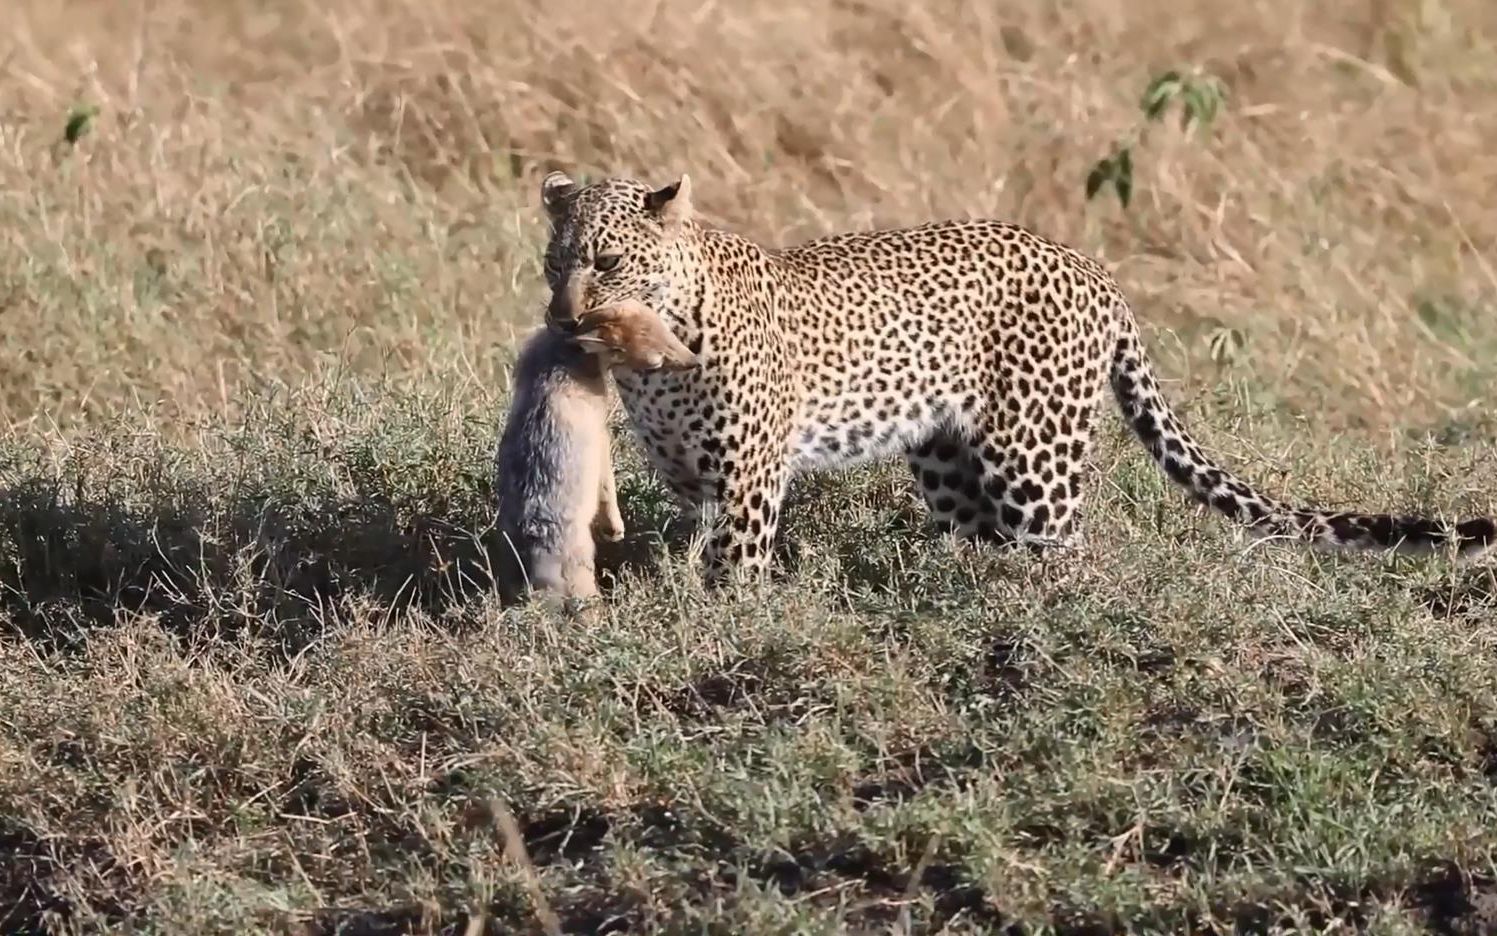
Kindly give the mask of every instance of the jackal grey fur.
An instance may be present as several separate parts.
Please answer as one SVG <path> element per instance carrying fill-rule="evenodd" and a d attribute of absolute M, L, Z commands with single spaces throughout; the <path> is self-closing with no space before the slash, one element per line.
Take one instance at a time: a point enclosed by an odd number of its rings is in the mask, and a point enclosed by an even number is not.
<path fill-rule="evenodd" d="M 587 599 L 596 595 L 594 532 L 613 541 L 621 538 L 625 529 L 617 505 L 607 421 L 611 399 L 602 361 L 563 336 L 542 328 L 527 339 L 516 363 L 510 414 L 497 446 L 495 464 L 501 560 L 522 571 L 518 590 L 547 591 L 563 598 Z"/>

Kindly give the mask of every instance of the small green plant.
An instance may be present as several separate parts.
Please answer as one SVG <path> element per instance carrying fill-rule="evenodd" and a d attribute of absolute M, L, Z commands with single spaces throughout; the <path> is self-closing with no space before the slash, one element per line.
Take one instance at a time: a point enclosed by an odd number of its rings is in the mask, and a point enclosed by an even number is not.
<path fill-rule="evenodd" d="M 1145 119 L 1113 147 L 1112 154 L 1095 164 L 1084 183 L 1088 201 L 1110 184 L 1125 209 L 1130 204 L 1133 191 L 1133 150 L 1141 142 L 1149 124 L 1162 120 L 1168 112 L 1171 103 L 1178 101 L 1181 127 L 1188 130 L 1193 126 L 1204 133 L 1216 119 L 1226 98 L 1226 88 L 1220 80 L 1208 74 L 1185 75 L 1174 69 L 1153 77 L 1146 89 L 1138 105 Z"/>
<path fill-rule="evenodd" d="M 1106 185 L 1111 184 L 1116 191 L 1121 204 L 1125 207 L 1130 203 L 1132 191 L 1132 169 L 1131 146 L 1122 146 L 1115 149 L 1113 155 L 1099 161 L 1090 172 L 1086 181 L 1086 196 L 1089 201 Z"/>
<path fill-rule="evenodd" d="M 1213 328 L 1208 338 L 1208 348 L 1210 359 L 1217 364 L 1227 364 L 1236 360 L 1246 345 L 1246 334 L 1239 329 L 1224 325 Z"/>
<path fill-rule="evenodd" d="M 70 146 L 76 145 L 90 127 L 94 118 L 99 114 L 99 108 L 95 105 L 78 105 L 71 110 L 64 128 L 63 137 L 65 142 Z"/>
<path fill-rule="evenodd" d="M 1187 77 L 1173 70 L 1155 77 L 1148 86 L 1140 102 L 1140 108 L 1150 122 L 1162 119 L 1172 101 L 1181 101 L 1180 116 L 1182 129 L 1189 129 L 1193 123 L 1204 133 L 1214 121 L 1226 97 L 1226 89 L 1219 79 L 1207 74 Z"/>

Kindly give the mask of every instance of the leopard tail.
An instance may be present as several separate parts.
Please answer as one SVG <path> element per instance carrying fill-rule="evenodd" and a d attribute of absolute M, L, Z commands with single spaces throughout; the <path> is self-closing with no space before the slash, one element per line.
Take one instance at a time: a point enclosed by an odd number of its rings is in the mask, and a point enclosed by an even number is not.
<path fill-rule="evenodd" d="M 1259 492 L 1208 456 L 1189 434 L 1162 395 L 1132 313 L 1125 304 L 1119 304 L 1118 336 L 1111 365 L 1110 381 L 1117 402 L 1135 434 L 1165 474 L 1198 501 L 1246 526 L 1254 536 L 1282 538 L 1324 548 L 1392 551 L 1405 554 L 1452 553 L 1463 560 L 1478 557 L 1497 544 L 1497 521 L 1486 516 L 1454 522 L 1430 518 L 1379 513 L 1339 512 L 1287 504 Z"/>

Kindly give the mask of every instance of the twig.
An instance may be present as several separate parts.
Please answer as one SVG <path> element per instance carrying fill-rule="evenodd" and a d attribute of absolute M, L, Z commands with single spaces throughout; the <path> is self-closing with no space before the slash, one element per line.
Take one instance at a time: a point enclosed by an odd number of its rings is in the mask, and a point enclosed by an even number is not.
<path fill-rule="evenodd" d="M 908 935 L 913 932 L 912 925 L 911 907 L 920 888 L 923 877 L 939 846 L 941 837 L 939 833 L 934 833 L 928 840 L 923 852 L 906 884 L 902 905 L 899 912 L 897 932 Z"/>
<path fill-rule="evenodd" d="M 505 851 L 510 860 L 523 871 L 539 923 L 548 936 L 563 936 L 559 919 L 550 906 L 541 887 L 539 876 L 526 850 L 521 832 L 512 814 L 500 798 L 496 797 L 490 799 L 490 809 L 505 841 Z"/>

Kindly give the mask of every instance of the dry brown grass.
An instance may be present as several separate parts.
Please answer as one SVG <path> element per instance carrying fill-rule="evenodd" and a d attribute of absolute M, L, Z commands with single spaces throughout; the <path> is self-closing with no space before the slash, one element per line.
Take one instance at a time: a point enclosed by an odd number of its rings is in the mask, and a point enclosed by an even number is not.
<path fill-rule="evenodd" d="M 494 382 L 509 323 L 526 320 L 535 294 L 536 172 L 551 165 L 662 178 L 689 169 L 710 216 L 776 243 L 839 228 L 973 213 L 1012 218 L 1101 255 L 1115 266 L 1148 322 L 1180 330 L 1184 363 L 1198 354 L 1203 326 L 1219 321 L 1247 334 L 1241 370 L 1334 425 L 1376 430 L 1434 417 L 1475 397 L 1494 271 L 1497 103 L 1489 57 L 1497 13 L 1481 0 L 1350 5 L 1193 0 L 1163 15 L 1107 0 L 1058 6 L 844 2 L 482 4 L 388 0 L 201 4 L 197 3 L 23 3 L 4 61 L 5 308 L 6 342 L 4 414 L 12 422 L 110 411 L 169 396 L 181 410 L 221 409 L 248 380 L 295 380 L 322 365 Z M 1203 142 L 1162 130 L 1140 157 L 1140 203 L 1132 214 L 1081 199 L 1084 173 L 1137 118 L 1136 98 L 1150 76 L 1167 67 L 1202 67 L 1227 81 L 1233 99 L 1215 135 Z M 88 102 L 103 109 L 85 144 L 60 161 L 56 144 L 70 107 Z"/>
<path fill-rule="evenodd" d="M 1497 334 L 1497 7 L 1488 0 L 1273 0 L 974 2 L 291 0 L 10 0 L 0 34 L 0 878 L 0 928 L 49 918 L 71 931 L 133 924 L 165 932 L 331 927 L 358 909 L 397 929 L 539 925 L 486 802 L 511 801 L 545 892 L 565 926 L 793 931 L 1022 922 L 1032 927 L 1364 924 L 1384 931 L 1478 917 L 1463 876 L 1491 873 L 1497 827 L 1494 584 L 1488 573 L 1239 550 L 1216 524 L 1196 524 L 1133 450 L 1111 445 L 1091 524 L 1096 564 L 1054 573 L 1020 560 L 955 552 L 921 530 L 898 475 L 881 469 L 802 486 L 789 579 L 761 600 L 711 602 L 680 567 L 637 543 L 605 629 L 501 610 L 484 597 L 487 458 L 517 331 L 535 321 L 542 296 L 537 182 L 545 169 L 691 178 L 709 217 L 775 244 L 838 229 L 965 215 L 1008 217 L 1098 255 L 1118 272 L 1199 435 L 1270 487 L 1331 501 L 1491 512 Z M 1208 136 L 1156 124 L 1140 150 L 1133 208 L 1082 196 L 1087 170 L 1139 121 L 1139 92 L 1167 68 L 1201 69 L 1224 80 L 1231 99 Z M 627 520 L 644 533 L 669 519 L 658 485 L 632 461 L 623 481 Z M 100 108 L 76 146 L 61 139 L 71 111 Z M 1241 349 L 1213 361 L 1210 338 L 1230 327 Z"/>

